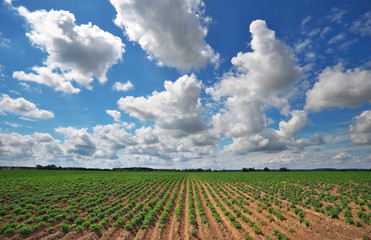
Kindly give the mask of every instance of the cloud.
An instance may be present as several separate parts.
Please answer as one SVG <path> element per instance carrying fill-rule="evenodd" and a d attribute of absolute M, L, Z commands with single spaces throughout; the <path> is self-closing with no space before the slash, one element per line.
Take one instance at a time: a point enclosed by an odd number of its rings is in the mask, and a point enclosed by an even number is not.
<path fill-rule="evenodd" d="M 66 140 L 65 139 L 64 148 L 65 148 L 67 153 L 70 154 L 86 156 L 93 156 L 97 148 L 97 147 L 93 140 L 92 139 L 91 135 L 88 133 L 86 128 L 78 129 L 72 127 L 62 128 L 64 127 L 60 127 L 55 129 L 56 134 L 64 135 Z"/>
<path fill-rule="evenodd" d="M 334 7 L 331 9 L 331 13 L 328 16 L 328 17 L 332 22 L 341 23 L 341 21 L 343 17 L 346 12 L 345 10 Z"/>
<path fill-rule="evenodd" d="M 360 115 L 355 117 L 355 121 L 354 125 L 350 125 L 349 130 L 350 134 L 350 138 L 353 144 L 358 145 L 371 145 L 371 110 L 367 110 L 363 112 Z"/>
<path fill-rule="evenodd" d="M 267 28 L 266 22 L 262 20 L 256 20 L 251 23 L 250 30 L 252 37 L 251 44 L 252 52 L 247 52 L 245 53 L 239 52 L 236 57 L 232 58 L 232 63 L 238 72 L 238 78 L 224 82 L 227 88 L 226 91 L 230 91 L 234 94 L 238 92 L 239 95 L 247 90 L 251 92 L 262 93 L 278 92 L 286 89 L 302 76 L 300 68 L 295 65 L 297 61 L 291 48 L 275 38 L 275 32 Z M 233 89 L 231 84 L 237 84 Z"/>
<path fill-rule="evenodd" d="M 302 20 L 301 25 L 303 26 L 308 23 L 311 19 L 311 16 L 308 16 Z"/>
<path fill-rule="evenodd" d="M 72 86 L 71 82 L 74 81 L 80 85 L 85 87 L 91 89 L 90 83 L 93 81 L 93 77 L 97 78 L 101 83 L 106 83 L 106 73 L 111 66 L 121 60 L 124 52 L 124 45 L 121 39 L 101 29 L 97 26 L 90 23 L 79 25 L 75 25 L 75 17 L 71 12 L 60 10 L 39 10 L 32 12 L 28 11 L 25 7 L 21 6 L 16 9 L 20 15 L 24 17 L 29 25 L 30 30 L 26 34 L 33 45 L 48 53 L 48 55 L 43 67 L 33 66 L 34 73 L 26 73 L 22 71 L 13 72 L 13 77 L 23 81 L 32 81 L 52 87 L 56 90 L 68 93 L 77 93 L 79 89 Z"/>
<path fill-rule="evenodd" d="M 274 32 L 267 27 L 265 21 L 257 20 L 250 24 L 250 31 L 252 35 L 251 45 L 252 51 L 244 53 L 239 53 L 232 59 L 233 71 L 225 75 L 221 81 L 210 88 L 206 89 L 206 92 L 211 95 L 217 103 L 222 103 L 222 110 L 214 115 L 212 119 L 213 126 L 222 134 L 231 139 L 232 143 L 225 146 L 223 150 L 238 154 L 245 154 L 260 151 L 266 152 L 281 151 L 290 148 L 301 148 L 305 145 L 311 145 L 310 140 L 303 144 L 303 140 L 295 140 L 295 136 L 300 130 L 304 126 L 309 122 L 307 118 L 307 113 L 303 111 L 291 111 L 292 119 L 287 122 L 282 121 L 280 124 L 280 130 L 275 130 L 267 127 L 268 120 L 264 112 L 264 108 L 274 107 L 280 110 L 282 115 L 290 115 L 288 99 L 282 97 L 282 93 L 288 90 L 302 75 L 301 69 L 295 65 L 297 61 L 291 48 L 277 39 Z"/>
<path fill-rule="evenodd" d="M 337 156 L 331 157 L 335 160 L 341 161 L 345 161 L 351 159 L 352 159 L 353 156 L 345 152 L 342 152 L 336 155 Z"/>
<path fill-rule="evenodd" d="M 136 144 L 136 142 L 130 134 L 125 131 L 119 124 L 115 123 L 114 124 L 104 125 L 98 125 L 93 128 L 93 133 L 91 137 L 94 142 L 96 147 L 94 157 L 98 158 L 118 159 L 117 152 L 119 150 L 124 150 L 127 146 L 131 146 Z"/>
<path fill-rule="evenodd" d="M 3 121 L 3 123 L 14 128 L 17 128 L 22 127 L 22 124 L 12 123 L 14 122 Z"/>
<path fill-rule="evenodd" d="M 298 42 L 295 46 L 295 52 L 299 53 L 301 52 L 311 44 L 311 40 L 310 39 L 306 39 L 303 41 Z"/>
<path fill-rule="evenodd" d="M 4 133 L 0 132 L 0 160 L 4 161 L 8 161 L 12 159 L 17 159 L 18 161 L 34 157 L 34 151 L 33 149 L 36 143 L 35 142 L 32 136 L 28 135 L 21 135 L 17 133 Z"/>
<path fill-rule="evenodd" d="M 206 43 L 205 39 L 207 32 L 207 28 L 204 23 L 211 20 L 204 16 L 204 4 L 202 0 L 141 0 L 137 1 L 115 0 L 110 0 L 111 4 L 115 7 L 117 13 L 115 23 L 125 30 L 126 35 L 130 41 L 138 42 L 142 49 L 146 51 L 150 59 L 156 59 L 159 65 L 165 65 L 170 67 L 174 67 L 182 71 L 201 68 L 209 62 L 217 64 L 219 60 L 219 55 Z"/>
<path fill-rule="evenodd" d="M 360 33 L 362 37 L 363 36 L 371 36 L 371 11 L 368 11 L 358 19 L 353 22 L 350 28 L 350 30 L 356 33 Z"/>
<path fill-rule="evenodd" d="M 318 81 L 314 84 L 313 88 L 306 93 L 306 104 L 305 108 L 314 111 L 319 111 L 324 108 L 333 107 L 356 107 L 366 101 L 371 101 L 370 91 L 371 93 L 371 71 L 358 68 L 345 70 L 341 63 L 333 67 L 327 67 L 319 74 Z"/>
<path fill-rule="evenodd" d="M 51 135 L 47 133 L 42 133 L 36 132 L 32 135 L 36 141 L 41 142 L 50 142 L 54 141 L 54 139 Z"/>
<path fill-rule="evenodd" d="M 80 89 L 73 86 L 71 82 L 71 79 L 68 79 L 62 74 L 57 73 L 52 69 L 48 67 L 41 67 L 35 66 L 31 69 L 36 73 L 26 73 L 23 71 L 19 71 L 13 72 L 13 78 L 15 78 L 22 81 L 27 81 L 36 82 L 36 83 L 45 85 L 53 88 L 57 91 L 59 91 L 70 94 L 80 92 Z"/>
<path fill-rule="evenodd" d="M 6 38 L 1 36 L 2 34 L 0 31 L 0 48 L 7 48 L 11 47 L 11 43 L 12 43 L 10 39 Z"/>
<path fill-rule="evenodd" d="M 341 33 L 337 35 L 329 40 L 328 42 L 329 46 L 330 44 L 334 44 L 344 39 L 345 38 L 345 34 L 343 33 Z"/>
<path fill-rule="evenodd" d="M 27 117 L 31 117 L 41 119 L 47 119 L 54 118 L 54 114 L 52 111 L 42 110 L 36 107 L 35 103 L 30 102 L 23 98 L 20 98 L 14 99 L 5 94 L 2 94 L 0 98 L 0 113 L 10 113 L 19 115 Z"/>
<path fill-rule="evenodd" d="M 129 81 L 125 82 L 127 83 L 116 82 L 112 87 L 113 90 L 118 91 L 127 91 L 133 89 L 133 84 Z"/>
<path fill-rule="evenodd" d="M 160 141 L 158 137 L 154 132 L 152 128 L 148 127 L 141 127 L 141 128 L 136 130 L 135 133 L 139 143 L 144 144 L 150 145 L 152 144 L 159 143 Z"/>
<path fill-rule="evenodd" d="M 297 110 L 296 110 L 291 113 L 292 117 L 289 121 L 281 121 L 279 124 L 279 130 L 277 133 L 281 136 L 285 138 L 292 138 L 296 136 L 299 132 L 301 128 L 309 124 L 310 123 L 307 117 L 307 112 L 302 110 L 301 111 Z"/>
<path fill-rule="evenodd" d="M 250 31 L 253 37 L 251 43 L 252 52 L 240 53 L 232 59 L 232 63 L 236 71 L 226 74 L 222 80 L 211 88 L 206 89 L 206 92 L 211 95 L 217 102 L 224 98 L 224 112 L 214 116 L 214 121 L 216 125 L 224 126 L 222 131 L 228 133 L 232 136 L 238 136 L 238 134 L 254 133 L 264 130 L 266 120 L 261 110 L 266 103 L 278 107 L 284 107 L 288 105 L 287 100 L 279 97 L 277 94 L 287 89 L 296 81 L 301 77 L 301 69 L 295 65 L 296 61 L 292 49 L 275 38 L 274 31 L 268 29 L 265 22 L 261 20 L 256 20 L 250 24 Z"/>
<path fill-rule="evenodd" d="M 152 95 L 146 98 L 142 97 L 133 97 L 131 96 L 119 98 L 118 105 L 120 109 L 126 112 L 131 116 L 139 119 L 143 121 L 154 121 L 157 127 L 174 135 L 175 136 L 185 136 L 205 130 L 207 128 L 202 119 L 203 108 L 200 99 L 201 83 L 197 80 L 196 76 L 192 74 L 193 75 L 184 75 L 176 80 L 175 82 L 165 81 L 164 85 L 165 89 L 163 92 L 153 92 Z"/>
<path fill-rule="evenodd" d="M 117 122 L 121 122 L 121 113 L 119 111 L 113 110 L 106 110 L 106 113 L 112 117 L 113 117 L 114 121 Z"/>

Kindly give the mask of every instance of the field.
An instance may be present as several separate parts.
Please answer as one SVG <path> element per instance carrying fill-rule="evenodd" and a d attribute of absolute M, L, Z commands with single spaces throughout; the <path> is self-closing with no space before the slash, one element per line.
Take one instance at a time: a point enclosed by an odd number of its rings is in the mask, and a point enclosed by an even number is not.
<path fill-rule="evenodd" d="M 177 172 L 120 172 L 25 170 L 1 170 L 0 175 L 0 239 L 369 239 L 371 235 L 371 210 L 370 194 L 371 172 L 207 172 L 199 173 Z"/>

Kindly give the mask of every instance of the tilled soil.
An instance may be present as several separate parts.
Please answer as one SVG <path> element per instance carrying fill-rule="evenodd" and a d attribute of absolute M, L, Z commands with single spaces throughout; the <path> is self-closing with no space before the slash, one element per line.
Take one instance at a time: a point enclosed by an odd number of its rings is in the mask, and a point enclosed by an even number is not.
<path fill-rule="evenodd" d="M 298 221 L 298 219 L 292 211 L 286 211 L 286 209 L 291 203 L 282 200 L 282 214 L 287 219 L 281 221 L 276 218 L 272 222 L 268 217 L 269 214 L 267 210 L 262 211 L 259 207 L 258 200 L 250 201 L 248 205 L 243 205 L 250 210 L 250 214 L 244 213 L 240 206 L 235 205 L 231 206 L 225 203 L 223 199 L 230 199 L 238 197 L 247 197 L 248 195 L 239 191 L 231 184 L 212 184 L 204 180 L 189 176 L 181 180 L 177 188 L 173 187 L 169 189 L 170 193 L 162 209 L 158 212 L 150 225 L 145 229 L 141 229 L 137 226 L 128 232 L 123 226 L 113 227 L 115 221 L 111 218 L 106 226 L 97 232 L 92 232 L 84 228 L 79 232 L 75 232 L 73 224 L 70 232 L 66 233 L 61 230 L 62 219 L 52 223 L 47 223 L 45 227 L 26 235 L 15 233 L 8 235 L 2 235 L 2 239 L 28 239 L 37 240 L 42 239 L 46 240 L 59 239 L 83 240 L 98 239 L 153 239 L 157 240 L 168 239 L 243 239 L 250 236 L 250 239 L 265 239 L 269 237 L 273 239 L 279 239 L 274 234 L 273 229 L 276 229 L 291 239 L 309 240 L 314 239 L 336 239 L 340 240 L 357 239 L 361 239 L 362 234 L 370 238 L 369 226 L 365 224 L 361 227 L 357 227 L 353 224 L 348 224 L 342 219 L 332 219 L 324 214 L 316 212 L 312 209 L 300 208 L 305 214 L 305 220 L 310 221 L 310 226 L 306 226 Z M 239 216 L 235 219 L 241 224 L 241 228 L 237 229 L 224 213 L 222 207 L 234 215 L 233 208 L 238 210 L 252 220 L 263 231 L 260 234 L 255 232 L 252 226 L 245 222 Z M 158 220 L 172 193 L 176 193 L 167 221 L 163 226 L 159 226 Z M 189 222 L 189 187 L 191 183 L 195 209 L 196 224 L 192 225 Z M 174 212 L 181 194 L 183 185 L 185 185 L 185 191 L 182 210 L 180 219 L 177 221 Z M 205 189 L 207 197 L 216 210 L 222 220 L 221 222 L 217 222 L 208 206 L 205 197 L 202 193 L 201 186 Z M 196 206 L 196 192 L 200 197 L 202 207 L 208 221 L 203 223 Z M 218 195 L 215 189 L 224 190 Z M 54 227 L 55 230 L 49 232 L 50 227 Z M 246 188 L 253 188 L 252 186 L 246 185 Z M 192 229 L 198 230 L 192 233 Z M 273 208 L 278 209 L 274 204 Z M 160 185 L 158 189 L 163 188 Z M 218 206 L 217 201 L 221 204 Z M 117 200 L 113 198 L 111 200 Z"/>

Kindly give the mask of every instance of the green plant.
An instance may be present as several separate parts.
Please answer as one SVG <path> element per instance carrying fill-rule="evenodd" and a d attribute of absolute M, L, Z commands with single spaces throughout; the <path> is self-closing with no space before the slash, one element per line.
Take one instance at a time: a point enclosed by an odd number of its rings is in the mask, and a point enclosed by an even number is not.
<path fill-rule="evenodd" d="M 70 231 L 70 226 L 66 223 L 62 223 L 61 226 L 61 230 L 66 233 Z"/>
<path fill-rule="evenodd" d="M 91 231 L 100 231 L 100 230 L 102 227 L 103 226 L 99 223 L 95 223 L 91 225 L 90 228 Z"/>
<path fill-rule="evenodd" d="M 32 227 L 28 225 L 27 225 L 25 226 L 24 226 L 19 229 L 19 233 L 24 234 L 28 234 L 32 231 Z"/>
<path fill-rule="evenodd" d="M 83 228 L 81 225 L 77 225 L 75 229 L 75 232 L 81 232 Z"/>
<path fill-rule="evenodd" d="M 252 240 L 252 237 L 246 233 L 244 239 L 247 240 Z"/>
<path fill-rule="evenodd" d="M 257 234 L 262 234 L 262 230 L 256 225 L 253 226 L 253 231 Z"/>

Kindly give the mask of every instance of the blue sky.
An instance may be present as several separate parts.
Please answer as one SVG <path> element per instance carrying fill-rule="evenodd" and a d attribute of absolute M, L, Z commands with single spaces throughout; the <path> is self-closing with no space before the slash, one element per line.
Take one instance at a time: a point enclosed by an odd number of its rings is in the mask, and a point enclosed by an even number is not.
<path fill-rule="evenodd" d="M 238 169 L 244 167 L 333 168 L 371 168 L 371 47 L 371 3 L 367 1 L 234 1 L 171 0 L 50 1 L 39 0 L 29 1 L 4 0 L 0 5 L 0 165 L 13 166 L 57 165 L 110 168 L 115 167 L 142 166 L 161 168 L 191 168 Z"/>

